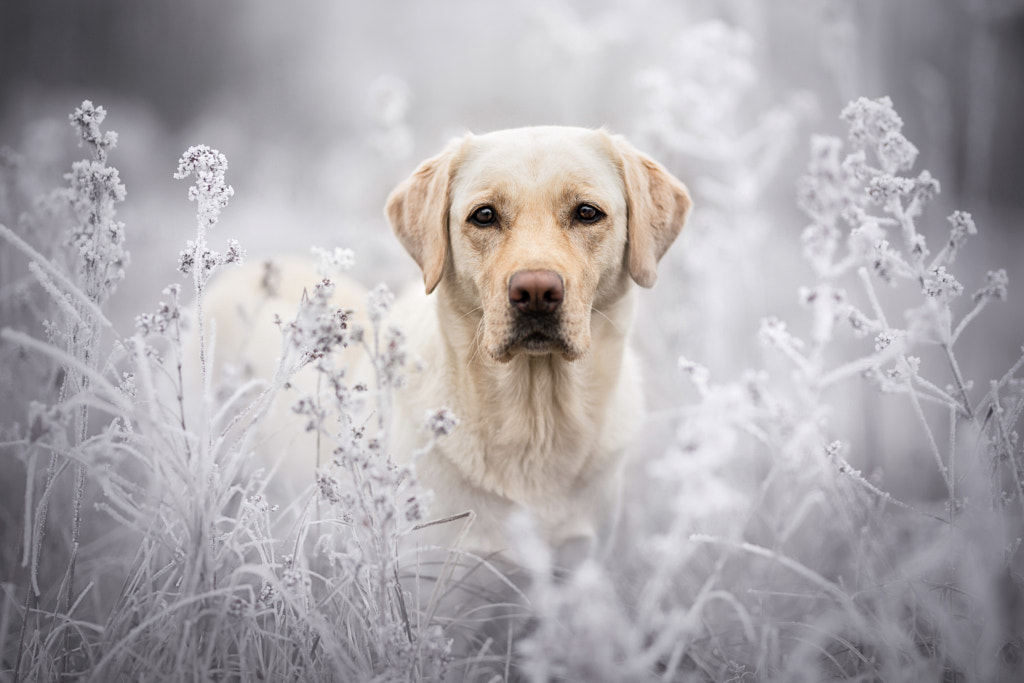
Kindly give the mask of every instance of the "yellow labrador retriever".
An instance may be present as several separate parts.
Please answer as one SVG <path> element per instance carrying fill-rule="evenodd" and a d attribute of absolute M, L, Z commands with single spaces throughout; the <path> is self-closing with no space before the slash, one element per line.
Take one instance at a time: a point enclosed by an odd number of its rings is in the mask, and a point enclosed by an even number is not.
<path fill-rule="evenodd" d="M 565 127 L 532 127 L 461 137 L 423 164 L 391 193 L 385 210 L 397 236 L 421 268 L 425 286 L 400 297 L 393 316 L 407 336 L 410 351 L 427 361 L 424 371 L 411 373 L 407 387 L 395 395 L 390 445 L 398 458 L 409 458 L 428 438 L 421 428 L 424 415 L 443 406 L 457 414 L 459 426 L 415 463 L 421 482 L 435 491 L 431 517 L 439 518 L 471 510 L 477 514 L 465 546 L 478 554 L 504 550 L 510 545 L 506 522 L 518 511 L 528 511 L 538 532 L 553 546 L 593 538 L 613 507 L 619 483 L 621 458 L 643 416 L 639 369 L 627 342 L 634 309 L 633 282 L 647 288 L 655 283 L 657 263 L 681 230 L 691 205 L 686 186 L 623 139 L 600 130 Z M 237 298 L 238 282 L 226 286 Z"/>

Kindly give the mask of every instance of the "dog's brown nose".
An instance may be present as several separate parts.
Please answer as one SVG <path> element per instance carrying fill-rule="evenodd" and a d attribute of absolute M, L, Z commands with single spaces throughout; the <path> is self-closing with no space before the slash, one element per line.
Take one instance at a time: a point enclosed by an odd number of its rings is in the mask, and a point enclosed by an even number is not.
<path fill-rule="evenodd" d="M 510 280 L 508 294 L 510 302 L 522 313 L 550 313 L 555 311 L 561 303 L 564 297 L 564 286 L 561 276 L 556 272 L 549 270 L 529 270 L 515 273 Z"/>

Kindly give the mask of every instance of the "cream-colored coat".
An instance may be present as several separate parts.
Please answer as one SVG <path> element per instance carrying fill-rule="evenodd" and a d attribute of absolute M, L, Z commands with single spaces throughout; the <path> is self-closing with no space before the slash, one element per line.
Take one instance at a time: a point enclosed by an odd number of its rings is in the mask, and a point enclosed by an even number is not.
<path fill-rule="evenodd" d="M 395 394 L 390 446 L 398 458 L 408 458 L 429 439 L 421 428 L 426 413 L 446 406 L 458 416 L 460 425 L 415 463 L 420 481 L 435 491 L 431 517 L 440 518 L 471 510 L 477 515 L 464 547 L 479 554 L 509 549 L 507 522 L 516 511 L 529 512 L 539 533 L 553 546 L 595 538 L 615 505 L 623 454 L 643 416 L 640 373 L 627 341 L 634 312 L 634 282 L 648 288 L 655 283 L 657 262 L 680 231 L 691 205 L 685 186 L 622 139 L 598 130 L 535 126 L 455 139 L 437 156 L 424 162 L 389 198 L 386 211 L 397 236 L 422 269 L 425 285 L 400 296 L 392 318 L 406 334 L 410 351 L 426 361 L 423 371 L 410 373 L 408 386 Z M 510 300 L 510 278 L 520 271 L 554 271 L 564 284 L 564 296 L 544 334 L 525 339 L 521 316 Z M 238 295 L 240 278 L 256 279 L 254 273 L 236 275 L 233 283 L 211 292 L 211 316 L 226 315 L 225 302 Z M 423 542 L 446 542 L 454 536 L 455 525 L 439 525 L 424 533 Z M 582 220 L 580 210 L 583 204 L 597 209 L 597 220 Z M 284 278 L 301 278 L 301 269 L 292 264 Z M 231 348 L 232 340 L 222 338 L 220 348 Z M 481 226 L 474 216 L 494 218 Z"/>

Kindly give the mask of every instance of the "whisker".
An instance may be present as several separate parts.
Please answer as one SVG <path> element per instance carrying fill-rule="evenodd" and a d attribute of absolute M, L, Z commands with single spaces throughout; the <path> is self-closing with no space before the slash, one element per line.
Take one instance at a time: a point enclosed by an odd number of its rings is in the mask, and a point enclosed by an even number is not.
<path fill-rule="evenodd" d="M 454 322 L 459 322 L 470 315 L 476 312 L 484 310 L 482 305 L 474 308 L 468 311 L 462 315 L 457 318 Z"/>
<path fill-rule="evenodd" d="M 610 323 L 615 329 L 618 333 L 625 335 L 624 331 L 615 321 L 602 311 L 596 308 L 591 308 L 592 312 L 600 315 Z"/>
<path fill-rule="evenodd" d="M 483 333 L 484 321 L 482 317 L 481 317 L 470 343 L 471 345 L 471 353 L 466 362 L 467 371 L 469 367 L 475 359 L 479 351 L 480 345 L 479 340 Z"/>

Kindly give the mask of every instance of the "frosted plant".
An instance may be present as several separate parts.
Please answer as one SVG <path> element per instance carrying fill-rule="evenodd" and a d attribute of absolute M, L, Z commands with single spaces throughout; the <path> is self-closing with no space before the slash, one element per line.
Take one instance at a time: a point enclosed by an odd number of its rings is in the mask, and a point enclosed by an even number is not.
<path fill-rule="evenodd" d="M 854 150 L 845 154 L 840 139 L 816 137 L 812 142 L 809 169 L 797 188 L 800 205 L 813 222 L 803 233 L 804 252 L 820 282 L 799 292 L 810 318 L 808 338 L 795 336 L 783 320 L 764 319 L 759 336 L 765 348 L 784 357 L 789 376 L 756 373 L 737 383 L 711 385 L 706 370 L 689 360 L 680 366 L 695 381 L 701 400 L 686 416 L 677 437 L 680 448 L 654 464 L 658 476 L 679 485 L 689 523 L 705 527 L 687 482 L 699 477 L 712 482 L 720 470 L 739 471 L 724 454 L 740 462 L 737 446 L 747 440 L 768 458 L 749 513 L 733 509 L 731 526 L 718 519 L 716 534 L 690 536 L 691 543 L 720 549 L 722 558 L 694 599 L 691 615 L 716 583 L 724 582 L 723 563 L 732 553 L 776 565 L 831 597 L 837 614 L 808 625 L 816 634 L 807 648 L 797 647 L 786 664 L 765 651 L 742 666 L 784 678 L 805 666 L 840 675 L 922 676 L 926 670 L 987 680 L 1002 666 L 996 656 L 978 659 L 964 649 L 974 627 L 959 621 L 948 605 L 906 593 L 860 603 L 858 590 L 870 594 L 887 581 L 892 564 L 910 560 L 889 538 L 897 530 L 937 523 L 936 540 L 922 539 L 912 552 L 935 558 L 915 567 L 897 567 L 896 575 L 927 583 L 937 574 L 978 613 L 986 610 L 985 574 L 964 556 L 998 557 L 1007 566 L 1020 563 L 1010 529 L 1019 525 L 1024 510 L 1020 453 L 1006 435 L 1015 433 L 1024 405 L 1018 377 L 1024 357 L 982 395 L 972 398 L 972 384 L 963 377 L 953 349 L 965 328 L 991 300 L 1006 297 L 1006 272 L 991 271 L 974 297 L 974 307 L 957 321 L 953 306 L 966 291 L 954 273 L 955 255 L 976 228 L 967 213 L 953 213 L 943 248 L 932 257 L 925 234 L 916 224 L 940 187 L 926 170 L 913 177 L 896 175 L 911 169 L 918 150 L 901 135 L 902 123 L 888 99 L 855 101 L 843 111 Z M 883 391 L 906 396 L 947 498 L 944 510 L 933 512 L 897 499 L 848 463 L 849 445 L 834 439 L 829 397 L 837 387 L 864 377 Z M 874 535 L 849 534 L 847 542 L 859 560 L 856 578 L 842 570 L 843 583 L 832 581 L 827 556 L 792 557 L 783 550 L 812 529 L 807 522 L 815 510 L 830 510 L 831 521 L 818 517 L 817 526 L 844 535 L 861 527 Z M 788 629 L 772 619 L 752 619 L 754 606 L 731 590 L 735 614 L 747 637 L 757 642 L 783 637 Z M 900 329 L 884 304 L 884 293 L 908 284 L 918 303 L 901 303 L 908 325 Z M 920 355 L 937 346 L 949 369 L 949 383 L 927 377 Z M 700 474 L 675 461 L 709 447 L 717 456 Z M 695 547 L 681 553 L 671 526 L 663 545 L 678 549 L 664 560 L 676 567 L 700 556 Z M 659 604 L 666 584 L 657 570 L 639 604 Z M 971 647 L 1012 648 L 1014 633 L 1001 630 Z M 965 491 L 977 491 L 979 477 L 990 477 L 991 503 L 972 504 Z M 918 620 L 902 630 L 894 630 L 902 610 L 913 610 Z M 700 665 L 717 677 L 730 662 L 711 658 Z M 990 533 L 972 534 L 974 516 L 989 520 Z M 938 439 L 934 423 L 945 416 L 948 439 Z M 922 641 L 927 641 L 931 659 L 921 659 Z M 841 359 L 843 349 L 854 349 L 853 358 Z M 849 294 L 849 284 L 862 290 L 859 297 Z M 855 341 L 867 338 L 866 349 Z"/>
<path fill-rule="evenodd" d="M 378 425 L 384 433 L 388 432 L 391 410 L 391 392 L 406 385 L 406 371 L 409 358 L 405 348 L 405 335 L 397 326 L 389 324 L 385 327 L 384 320 L 389 316 L 395 297 L 393 293 L 382 283 L 373 289 L 367 296 L 367 314 L 372 324 L 372 334 L 370 339 L 364 338 L 361 330 L 357 332 L 371 360 L 378 387 L 380 410 L 378 414 Z"/>
<path fill-rule="evenodd" d="M 348 344 L 362 344 L 373 356 L 380 401 L 402 379 L 406 360 L 401 335 L 393 328 L 381 330 L 393 296 L 382 288 L 370 300 L 372 331 L 350 326 L 351 311 L 331 304 L 334 283 L 327 278 L 309 288 L 292 321 L 282 324 L 284 352 L 278 373 L 264 386 L 243 385 L 219 398 L 212 376 L 202 389 L 210 417 L 189 423 L 184 406 L 181 286 L 170 285 L 154 311 L 136 316 L 134 337 L 115 336 L 115 354 L 127 371 L 77 357 L 97 336 L 67 334 L 54 323 L 52 339 L 68 341 L 68 350 L 5 329 L 4 339 L 66 363 L 68 377 L 78 377 L 53 404 L 30 403 L 26 429 L 13 431 L 29 472 L 24 535 L 27 599 L 20 608 L 4 606 L 4 625 L 14 616 L 21 621 L 14 676 L 48 680 L 80 671 L 98 679 L 120 676 L 200 678 L 215 670 L 271 679 L 334 677 L 341 680 L 441 680 L 451 660 L 450 640 L 435 618 L 421 613 L 400 582 L 398 540 L 425 520 L 430 496 L 416 486 L 412 470 L 391 461 L 385 436 L 366 431 L 364 385 L 349 386 L 346 368 L 335 363 Z M 295 408 L 330 445 L 331 459 L 319 472 L 314 493 L 305 497 L 294 533 L 285 539 L 272 535 L 276 510 L 264 496 L 265 472 L 251 470 L 247 451 L 272 397 L 303 367 L 318 375 L 318 393 L 298 398 Z M 116 568 L 113 595 L 103 594 L 103 612 L 80 617 L 83 597 L 96 583 L 80 588 L 74 574 L 85 472 L 96 485 L 95 511 L 120 531 L 131 564 Z M 198 234 L 178 264 L 192 278 L 197 300 L 215 268 L 241 259 L 241 249 L 231 240 L 224 257 L 205 247 L 205 234 L 230 194 L 223 183 L 223 158 L 206 148 L 192 148 L 178 172 L 199 176 L 191 194 L 198 203 Z M 54 554 L 42 544 L 52 483 L 69 463 L 84 472 L 75 485 L 70 568 L 53 580 Z M 55 265 L 4 228 L 4 235 L 40 264 L 35 269 L 71 322 L 95 321 L 111 330 L 98 305 Z M 115 416 L 108 426 L 93 434 L 80 415 L 81 406 L 98 407 Z M 449 412 L 438 411 L 431 423 L 435 439 L 444 437 L 458 422 Z M 335 271 L 351 264 L 351 252 L 335 249 L 321 259 Z M 39 455 L 55 454 L 42 488 L 35 485 Z M 112 140 L 86 125 L 89 139 Z M 273 288 L 273 272 L 267 272 L 266 287 Z M 5 662 L 10 641 L 4 626 Z M 174 399 L 161 390 L 169 382 Z"/>
<path fill-rule="evenodd" d="M 123 407 L 122 396 L 102 377 L 106 369 L 101 354 L 101 333 L 114 331 L 100 307 L 116 289 L 128 261 L 123 224 L 116 220 L 116 206 L 126 195 L 117 170 L 107 165 L 108 152 L 116 143 L 116 134 L 99 129 L 107 113 L 86 99 L 68 118 L 92 158 L 75 162 L 67 175 L 68 188 L 51 195 L 47 202 L 56 216 L 66 216 L 68 225 L 64 243 L 71 251 L 66 268 L 57 260 L 48 258 L 7 227 L 0 225 L 0 235 L 30 260 L 29 272 L 53 302 L 53 317 L 43 323 L 49 345 L 7 328 L 2 333 L 7 342 L 30 348 L 60 366 L 58 394 L 44 397 L 53 403 L 46 409 L 30 409 L 30 431 L 24 437 L 27 470 L 22 565 L 28 568 L 31 588 L 29 604 L 34 609 L 52 597 L 42 591 L 40 577 L 53 496 L 61 488 L 60 475 L 69 468 L 75 473 L 70 496 L 70 537 L 65 558 L 49 557 L 53 567 L 66 560 L 67 569 L 51 610 L 68 612 L 81 588 L 76 579 L 86 481 L 86 465 L 93 459 L 88 451 L 91 408 Z M 73 638 L 69 632 L 61 640 L 60 670 L 67 670 Z M 37 483 L 37 460 L 48 453 L 49 458 L 42 484 Z M 33 620 L 29 608 L 22 615 L 21 629 L 25 633 Z M 53 554 L 64 552 L 63 543 L 49 550 Z"/>
<path fill-rule="evenodd" d="M 530 585 L 503 583 L 506 601 L 495 606 L 401 545 L 433 521 L 412 467 L 394 462 L 386 434 L 391 394 L 417 366 L 389 317 L 394 297 L 379 287 L 366 300 L 367 326 L 354 325 L 351 309 L 333 303 L 336 277 L 353 261 L 348 250 L 317 250 L 324 271 L 282 325 L 282 364 L 270 381 L 233 383 L 211 376 L 203 392 L 209 417 L 192 423 L 183 408 L 182 356 L 183 288 L 172 284 L 154 309 L 136 317 L 133 336 L 120 335 L 102 311 L 128 260 L 114 210 L 124 187 L 107 163 L 115 138 L 101 129 L 102 109 L 84 103 L 71 118 L 91 157 L 75 167 L 47 218 L 67 229 L 60 257 L 3 226 L 0 235 L 33 266 L 26 272 L 51 301 L 40 338 L 7 328 L 3 343 L 54 366 L 48 380 L 19 404 L 21 424 L 0 426 L 8 468 L 26 475 L 21 528 L 0 551 L 12 573 L 0 587 L 0 636 L 5 674 L 17 680 L 93 679 L 416 680 L 525 678 L 529 680 L 1012 680 L 1023 641 L 1013 597 L 1021 592 L 1024 479 L 1019 432 L 1024 406 L 1024 358 L 988 383 L 963 374 L 958 356 L 988 308 L 1009 295 L 1007 271 L 971 272 L 960 258 L 982 228 L 964 211 L 931 220 L 940 185 L 927 171 L 912 173 L 917 154 L 889 100 L 859 100 L 843 111 L 851 139 L 815 137 L 797 199 L 810 220 L 801 244 L 814 279 L 796 292 L 802 315 L 767 317 L 748 335 L 764 345 L 765 366 L 725 380 L 689 348 L 677 368 L 690 404 L 654 417 L 649 426 L 667 435 L 644 469 L 639 499 L 607 558 L 588 557 L 573 573 L 555 568 L 555 554 L 523 523 L 515 532 Z M 261 469 L 249 456 L 271 398 L 287 390 L 324 456 L 313 482 L 280 511 Z M 242 257 L 236 242 L 217 255 L 204 242 L 230 195 L 220 154 L 194 147 L 178 171 L 196 179 L 197 234 L 179 263 L 199 298 L 211 272 Z M 884 409 L 904 403 L 917 439 L 906 449 L 883 433 L 860 439 L 843 419 L 864 394 Z M 930 493 L 900 492 L 868 465 L 872 451 L 898 450 Z M 459 428 L 457 417 L 441 406 L 420 418 L 429 449 Z M 729 143 L 708 152 L 739 167 L 768 150 L 757 140 L 744 150 Z M 754 172 L 732 177 L 739 207 L 764 187 Z M 343 360 L 355 346 L 368 355 L 371 378 L 363 382 Z M 466 589 L 465 611 L 441 612 L 439 604 Z M 436 580 L 436 592 L 422 596 L 409 576 Z M 493 615 L 504 608 L 509 628 L 493 639 Z M 728 32 L 709 32 L 701 47 L 728 44 Z M 311 374 L 316 390 L 298 391 L 298 370 Z M 725 81 L 743 84 L 743 72 L 726 63 Z M 267 269 L 262 287 L 277 290 L 275 271 Z"/>
<path fill-rule="evenodd" d="M 335 288 L 334 282 L 326 278 L 314 285 L 312 292 L 305 291 L 299 305 L 296 318 L 283 327 L 288 342 L 298 354 L 298 367 L 326 357 L 333 352 L 349 345 L 351 341 L 351 333 L 349 320 L 353 312 L 333 306 L 331 301 Z"/>
<path fill-rule="evenodd" d="M 194 181 L 188 192 L 189 200 L 197 202 L 197 239 L 188 241 L 186 250 L 180 252 L 178 268 L 183 275 L 192 275 L 196 296 L 196 315 L 200 355 L 200 365 L 204 386 L 206 382 L 207 371 L 205 322 L 203 315 L 203 293 L 207 282 L 219 266 L 232 263 L 241 263 L 244 258 L 244 252 L 236 240 L 229 240 L 227 251 L 223 255 L 207 246 L 206 232 L 218 223 L 220 213 L 234 193 L 233 187 L 226 184 L 225 175 L 228 165 L 226 157 L 218 151 L 203 145 L 190 147 L 181 157 L 174 179 L 185 179 L 193 175 Z"/>
<path fill-rule="evenodd" d="M 216 150 L 203 145 L 189 147 L 179 161 L 178 168 L 174 175 L 174 179 L 184 179 L 194 175 L 195 179 L 194 183 L 189 189 L 188 197 L 190 201 L 196 201 L 198 206 L 197 215 L 200 239 L 205 239 L 205 230 L 214 226 L 218 221 L 220 213 L 234 193 L 233 188 L 225 183 L 225 173 L 228 166 L 226 157 Z"/>
<path fill-rule="evenodd" d="M 396 465 L 388 449 L 387 430 L 368 434 L 361 397 L 368 387 L 348 384 L 348 368 L 338 365 L 338 352 L 351 344 L 362 344 L 376 373 L 377 384 L 375 411 L 385 416 L 389 408 L 388 396 L 404 363 L 397 328 L 388 326 L 384 344 L 378 347 L 379 332 L 393 297 L 382 285 L 367 296 L 367 307 L 372 326 L 372 345 L 361 328 L 348 325 L 352 311 L 335 307 L 331 302 L 334 284 L 326 279 L 314 286 L 313 293 L 303 297 L 296 320 L 282 326 L 287 344 L 298 352 L 297 368 L 310 363 L 319 377 L 317 395 L 299 397 L 292 410 L 308 418 L 307 429 L 318 434 L 318 462 L 321 439 L 331 445 L 331 459 L 317 469 L 315 490 L 322 516 L 313 552 L 314 560 L 325 561 L 333 574 L 346 580 L 327 579 L 326 591 L 355 590 L 366 605 L 367 637 L 365 642 L 373 676 L 386 680 L 443 679 L 450 659 L 450 640 L 438 626 L 415 618 L 417 612 L 400 580 L 400 540 L 425 521 L 431 495 L 416 484 L 413 467 Z M 457 420 L 449 413 L 440 411 L 434 418 L 436 439 L 453 430 Z"/>
<path fill-rule="evenodd" d="M 760 105 L 757 45 L 750 34 L 718 21 L 706 21 L 689 26 L 675 41 L 669 63 L 649 68 L 638 75 L 637 82 L 642 110 L 632 136 L 667 166 L 697 167 L 703 170 L 691 182 L 696 209 L 681 237 L 684 247 L 668 251 L 665 269 L 677 269 L 691 282 L 689 287 L 653 291 L 657 308 L 684 309 L 674 327 L 660 324 L 658 335 L 645 335 L 645 344 L 658 344 L 654 356 L 670 359 L 684 342 L 712 368 L 722 367 L 748 351 L 743 344 L 750 330 L 744 312 L 764 305 L 767 294 L 753 254 L 769 255 L 775 244 L 771 239 L 771 213 L 764 210 L 775 201 L 773 188 L 797 142 L 797 128 L 815 110 L 813 97 L 796 92 L 766 108 Z M 684 322 L 694 316 L 709 322 L 700 329 L 729 330 L 715 338 L 694 338 L 695 330 Z M 700 297 L 687 296 L 690 291 L 701 291 Z"/>
<path fill-rule="evenodd" d="M 106 166 L 108 150 L 116 145 L 117 136 L 112 132 L 101 133 L 99 127 L 107 115 L 103 107 L 95 107 L 87 99 L 69 118 L 78 131 L 83 143 L 90 148 L 93 158 L 74 163 L 70 174 L 66 176 L 69 182 L 68 201 L 77 220 L 67 239 L 69 245 L 79 253 L 78 269 L 86 294 L 99 304 L 105 301 L 124 277 L 124 268 L 128 261 L 128 253 L 124 247 L 124 224 L 115 219 L 115 205 L 125 199 L 125 188 L 121 183 L 117 169 Z"/>

